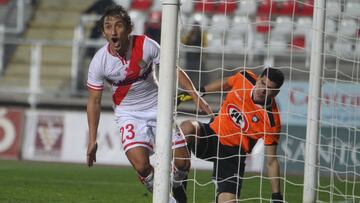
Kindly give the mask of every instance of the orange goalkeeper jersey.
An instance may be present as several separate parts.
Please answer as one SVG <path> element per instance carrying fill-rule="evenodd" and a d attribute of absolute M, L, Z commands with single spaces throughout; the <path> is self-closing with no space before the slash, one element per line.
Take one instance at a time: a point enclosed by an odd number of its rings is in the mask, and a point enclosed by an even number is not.
<path fill-rule="evenodd" d="M 218 135 L 221 144 L 229 146 L 241 146 L 245 153 L 250 153 L 253 146 L 256 143 L 258 139 L 263 138 L 265 145 L 270 145 L 277 144 L 279 139 L 279 134 L 281 129 L 280 118 L 276 103 L 274 99 L 265 108 L 262 106 L 254 103 L 252 99 L 252 93 L 257 78 L 256 75 L 249 71 L 241 71 L 227 79 L 228 83 L 232 88 L 228 93 L 221 107 L 219 114 L 210 125 L 212 129 Z"/>

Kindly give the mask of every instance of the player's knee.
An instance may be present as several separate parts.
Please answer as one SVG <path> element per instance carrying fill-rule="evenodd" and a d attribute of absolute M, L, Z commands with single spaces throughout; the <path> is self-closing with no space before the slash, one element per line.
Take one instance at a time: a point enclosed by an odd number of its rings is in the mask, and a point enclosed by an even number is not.
<path fill-rule="evenodd" d="M 145 177 L 149 175 L 153 170 L 151 165 L 149 164 L 140 163 L 137 163 L 133 164 L 133 166 L 137 172 L 137 173 L 143 177 Z"/>
<path fill-rule="evenodd" d="M 185 171 L 189 171 L 191 166 L 191 163 L 189 159 L 176 159 L 175 162 L 175 166 L 178 170 Z"/>
<path fill-rule="evenodd" d="M 196 128 L 194 124 L 194 121 L 188 120 L 184 121 L 180 124 L 180 127 L 182 131 L 185 135 L 194 134 L 195 134 L 196 130 L 195 130 Z"/>
<path fill-rule="evenodd" d="M 194 141 L 196 139 L 194 139 L 197 133 L 197 125 L 196 121 L 192 121 L 188 120 L 183 122 L 180 124 L 180 127 L 182 131 L 185 136 L 187 142 L 189 143 Z"/>

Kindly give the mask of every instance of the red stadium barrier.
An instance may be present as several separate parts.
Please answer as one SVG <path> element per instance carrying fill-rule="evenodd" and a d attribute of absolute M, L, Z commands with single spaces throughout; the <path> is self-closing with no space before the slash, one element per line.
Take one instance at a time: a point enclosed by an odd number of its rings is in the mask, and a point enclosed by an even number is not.
<path fill-rule="evenodd" d="M 4 109 L 0 109 L 0 158 L 11 159 L 18 159 L 19 157 L 20 147 L 21 135 L 23 127 L 24 113 L 22 110 L 16 109 L 10 109 L 2 108 Z"/>

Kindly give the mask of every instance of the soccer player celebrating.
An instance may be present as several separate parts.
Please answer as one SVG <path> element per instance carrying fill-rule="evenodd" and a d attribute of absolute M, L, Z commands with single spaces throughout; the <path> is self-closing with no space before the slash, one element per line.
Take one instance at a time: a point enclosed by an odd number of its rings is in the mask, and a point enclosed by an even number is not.
<path fill-rule="evenodd" d="M 111 85 L 113 96 L 115 119 L 119 129 L 124 150 L 128 159 L 138 174 L 139 178 L 149 191 L 152 191 L 154 174 L 153 168 L 150 164 L 149 157 L 153 153 L 155 142 L 156 122 L 158 91 L 157 81 L 155 77 L 154 66 L 159 66 L 160 54 L 160 46 L 154 41 L 145 36 L 139 35 L 129 35 L 132 31 L 132 23 L 128 14 L 124 8 L 117 5 L 108 8 L 99 21 L 102 33 L 107 41 L 106 45 L 99 49 L 93 58 L 90 64 L 87 83 L 88 91 L 87 115 L 89 130 L 89 140 L 87 152 L 87 164 L 90 168 L 96 160 L 97 143 L 96 140 L 101 108 L 101 98 L 105 80 Z M 175 190 L 181 186 L 178 182 L 186 178 L 190 167 L 189 155 L 184 136 L 179 133 L 174 132 L 172 136 L 172 147 L 174 151 L 174 172 L 173 177 Z M 177 70 L 180 85 L 185 89 L 190 91 L 195 103 L 199 103 L 199 108 L 208 113 L 212 113 L 210 107 L 196 92 L 193 85 L 187 76 L 181 69 Z M 178 197 L 174 195 L 178 202 L 186 202 L 186 195 L 184 192 Z"/>
<path fill-rule="evenodd" d="M 279 177 L 280 173 L 279 164 L 276 155 L 276 150 L 279 139 L 279 135 L 281 128 L 279 112 L 274 97 L 279 93 L 279 89 L 282 85 L 284 80 L 284 74 L 279 70 L 269 67 L 264 70 L 258 78 L 252 72 L 243 70 L 228 78 L 209 84 L 202 89 L 206 92 L 222 91 L 229 91 L 225 99 L 222 104 L 219 114 L 207 124 L 196 121 L 185 121 L 181 123 L 181 128 L 189 143 L 189 147 L 198 158 L 209 160 L 214 162 L 213 175 L 217 185 L 217 202 L 236 202 L 240 195 L 242 184 L 242 178 L 244 173 L 246 154 L 251 152 L 258 139 L 263 138 L 264 142 L 267 161 L 268 177 L 269 175 L 272 191 L 272 202 L 282 202 L 283 198 L 280 189 L 280 182 Z"/>

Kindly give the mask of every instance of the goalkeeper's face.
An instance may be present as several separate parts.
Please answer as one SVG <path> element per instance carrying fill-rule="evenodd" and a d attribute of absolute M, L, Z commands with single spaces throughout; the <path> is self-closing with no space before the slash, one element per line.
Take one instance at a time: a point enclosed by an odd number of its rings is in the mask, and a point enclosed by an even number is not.
<path fill-rule="evenodd" d="M 256 103 L 265 103 L 266 100 L 273 98 L 279 93 L 279 88 L 278 88 L 276 83 L 272 81 L 265 76 L 261 76 L 256 82 L 255 87 L 253 94 L 253 98 Z"/>
<path fill-rule="evenodd" d="M 113 52 L 126 51 L 123 49 L 125 49 L 129 41 L 129 35 L 132 31 L 126 24 L 122 19 L 116 16 L 108 16 L 104 18 L 103 29 L 103 35 L 109 43 L 111 48 Z"/>

